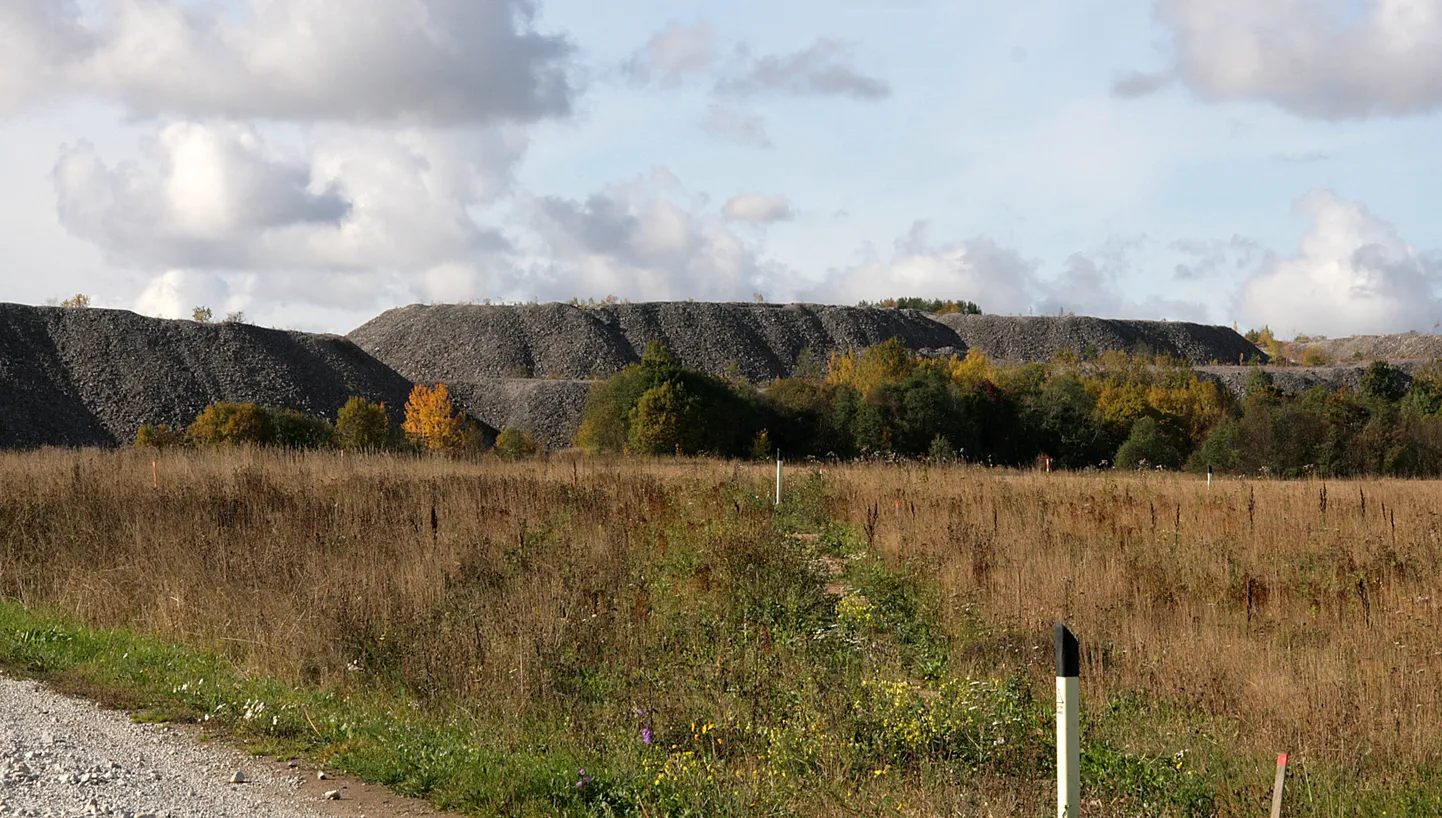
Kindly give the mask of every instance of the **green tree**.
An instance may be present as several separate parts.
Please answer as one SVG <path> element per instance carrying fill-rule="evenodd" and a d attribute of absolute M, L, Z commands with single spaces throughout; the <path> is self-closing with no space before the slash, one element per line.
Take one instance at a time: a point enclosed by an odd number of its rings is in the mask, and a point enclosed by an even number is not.
<path fill-rule="evenodd" d="M 1116 468 L 1131 469 L 1150 467 L 1177 468 L 1180 464 L 1180 454 L 1162 432 L 1156 420 L 1150 417 L 1142 417 L 1135 422 L 1127 439 L 1118 450 L 1115 457 Z"/>
<path fill-rule="evenodd" d="M 660 455 L 677 453 L 691 455 L 699 450 L 699 408 L 697 402 L 680 383 L 667 381 L 646 391 L 631 412 L 628 439 L 630 451 L 637 454 Z"/>
<path fill-rule="evenodd" d="M 343 449 L 360 450 L 377 450 L 389 446 L 391 439 L 391 427 L 390 418 L 384 403 L 373 403 L 359 396 L 352 396 L 339 411 L 336 424 L 336 436 L 338 445 Z"/>
<path fill-rule="evenodd" d="M 201 323 L 210 323 L 213 319 L 213 312 L 211 308 L 202 306 L 197 306 L 193 308 L 192 316 L 192 320 Z"/>
<path fill-rule="evenodd" d="M 508 460 L 519 460 L 534 457 L 541 453 L 542 447 L 530 434 L 514 427 L 506 427 L 499 434 L 494 445 L 493 451 L 499 456 Z"/>
<path fill-rule="evenodd" d="M 329 448 L 335 445 L 336 439 L 335 427 L 324 418 L 311 416 L 295 410 L 285 409 L 272 409 L 267 411 L 272 432 L 269 443 L 277 446 L 295 449 L 312 449 Z"/>
<path fill-rule="evenodd" d="M 1373 362 L 1363 374 L 1361 382 L 1362 393 L 1371 399 L 1394 403 L 1402 398 L 1406 390 L 1406 375 L 1383 361 L 1379 360 Z"/>

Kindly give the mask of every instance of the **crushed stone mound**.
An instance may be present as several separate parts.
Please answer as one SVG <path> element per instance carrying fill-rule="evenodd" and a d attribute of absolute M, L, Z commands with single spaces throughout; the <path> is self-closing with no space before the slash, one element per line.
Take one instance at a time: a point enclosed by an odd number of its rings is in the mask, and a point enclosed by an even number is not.
<path fill-rule="evenodd" d="M 747 380 L 764 381 L 794 374 L 801 351 L 807 348 L 821 365 L 832 352 L 866 348 L 896 336 L 913 349 L 954 347 L 964 355 L 965 347 L 951 329 L 916 311 L 795 304 L 659 302 L 578 307 L 565 304 L 412 306 L 390 310 L 349 334 L 350 339 L 404 376 L 423 383 L 474 384 L 497 378 L 554 378 L 566 380 L 604 378 L 637 361 L 648 342 L 658 341 L 667 346 L 681 365 L 720 376 L 733 365 Z"/>
<path fill-rule="evenodd" d="M 1317 386 L 1322 386 L 1330 392 L 1346 388 L 1354 390 L 1360 389 L 1363 376 L 1371 361 L 1364 363 L 1354 363 L 1317 367 L 1283 366 L 1266 366 L 1260 367 L 1272 376 L 1274 386 L 1282 395 L 1293 396 Z M 1252 366 L 1205 366 L 1194 368 L 1198 375 L 1212 379 L 1238 398 L 1243 396 L 1252 374 Z M 1406 382 L 1410 383 L 1412 373 L 1422 362 L 1404 361 L 1396 364 L 1395 368 L 1403 374 Z"/>
<path fill-rule="evenodd" d="M 496 429 L 514 428 L 531 433 L 536 440 L 553 451 L 571 446 L 579 429 L 586 402 L 591 390 L 600 381 L 537 379 L 490 379 L 474 382 L 457 383 L 449 388 L 458 406 L 475 418 Z"/>
<path fill-rule="evenodd" d="M 412 384 L 341 337 L 266 329 L 242 324 L 203 324 L 150 318 L 119 310 L 63 308 L 0 304 L 0 447 L 69 446 L 103 446 L 129 442 L 144 423 L 164 423 L 183 427 L 208 405 L 218 401 L 250 402 L 331 417 L 353 394 L 387 404 L 398 424 Z"/>
<path fill-rule="evenodd" d="M 1337 362 L 1385 360 L 1393 361 L 1410 360 L 1429 360 L 1442 356 L 1442 335 L 1427 333 L 1411 332 L 1389 335 L 1354 336 L 1335 339 L 1322 339 L 1293 345 L 1296 354 L 1309 347 L 1316 346 Z"/>
<path fill-rule="evenodd" d="M 1074 316 L 1068 317 L 972 315 L 952 314 L 936 319 L 954 330 L 967 347 L 980 349 L 994 360 L 1018 362 L 1045 362 L 1059 351 L 1068 350 L 1080 356 L 1114 350 L 1133 352 L 1146 349 L 1154 353 L 1165 353 L 1192 365 L 1235 364 L 1243 360 L 1266 360 L 1264 353 L 1234 330 L 1226 327 L 1180 322 L 1108 319 Z"/>

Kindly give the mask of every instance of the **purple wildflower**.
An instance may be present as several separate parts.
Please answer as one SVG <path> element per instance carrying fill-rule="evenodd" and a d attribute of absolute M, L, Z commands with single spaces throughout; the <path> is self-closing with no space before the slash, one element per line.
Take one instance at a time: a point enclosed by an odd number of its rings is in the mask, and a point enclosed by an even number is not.
<path fill-rule="evenodd" d="M 641 739 L 644 744 L 648 745 L 652 744 L 653 738 L 652 729 L 648 726 L 643 726 L 641 730 Z"/>

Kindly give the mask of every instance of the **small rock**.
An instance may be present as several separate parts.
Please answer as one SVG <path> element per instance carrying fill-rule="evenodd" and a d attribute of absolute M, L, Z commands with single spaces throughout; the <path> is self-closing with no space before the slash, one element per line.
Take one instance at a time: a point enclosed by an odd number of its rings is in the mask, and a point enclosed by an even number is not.
<path fill-rule="evenodd" d="M 329 790 L 324 793 L 323 798 L 326 800 L 340 800 L 341 794 L 339 790 Z"/>
<path fill-rule="evenodd" d="M 292 761 L 287 762 L 287 766 L 292 769 L 297 768 L 298 766 L 298 762 L 294 760 L 290 760 Z"/>
<path fill-rule="evenodd" d="M 322 770 L 317 772 L 316 776 L 318 780 L 327 780 L 328 778 L 327 774 Z"/>
<path fill-rule="evenodd" d="M 246 775 L 243 771 L 237 771 L 230 777 L 230 784 L 243 784 L 248 782 L 248 779 Z"/>

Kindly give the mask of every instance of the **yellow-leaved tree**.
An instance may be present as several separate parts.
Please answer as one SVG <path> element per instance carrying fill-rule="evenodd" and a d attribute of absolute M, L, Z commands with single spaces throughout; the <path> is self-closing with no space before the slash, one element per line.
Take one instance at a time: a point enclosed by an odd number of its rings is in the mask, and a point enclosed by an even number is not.
<path fill-rule="evenodd" d="M 438 384 L 431 388 L 419 383 L 413 389 L 405 407 L 405 418 L 402 428 L 408 439 L 425 450 L 435 451 L 456 448 L 465 442 L 464 416 L 454 408 L 446 384 Z"/>

